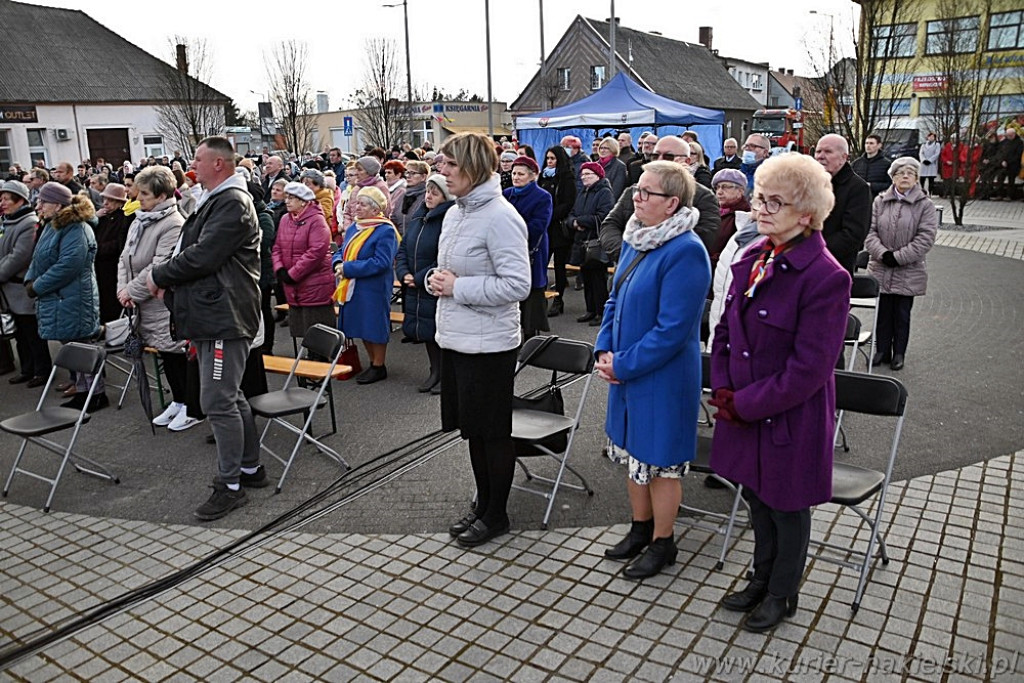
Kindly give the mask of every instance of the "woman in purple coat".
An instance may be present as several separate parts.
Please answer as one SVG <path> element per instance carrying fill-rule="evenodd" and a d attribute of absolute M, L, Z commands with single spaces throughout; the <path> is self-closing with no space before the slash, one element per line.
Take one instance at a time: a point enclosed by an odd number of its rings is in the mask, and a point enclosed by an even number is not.
<path fill-rule="evenodd" d="M 820 230 L 834 203 L 829 174 L 810 157 L 790 153 L 765 161 L 756 172 L 751 207 L 763 240 L 752 243 L 745 255 L 731 266 L 733 279 L 715 335 L 711 356 L 712 404 L 718 408 L 710 465 L 719 475 L 743 485 L 755 534 L 754 575 L 746 589 L 725 596 L 720 605 L 729 610 L 750 612 L 743 624 L 748 631 L 766 632 L 796 611 L 798 587 L 805 567 L 810 531 L 810 507 L 830 500 L 831 490 L 835 399 L 833 369 L 841 351 L 849 307 L 850 276 L 827 251 Z"/>

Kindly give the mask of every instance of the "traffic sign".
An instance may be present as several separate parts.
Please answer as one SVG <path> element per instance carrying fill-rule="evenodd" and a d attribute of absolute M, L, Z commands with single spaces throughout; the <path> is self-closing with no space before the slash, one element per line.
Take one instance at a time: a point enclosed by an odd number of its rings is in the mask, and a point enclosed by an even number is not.
<path fill-rule="evenodd" d="M 343 119 L 343 134 L 346 136 L 353 136 L 353 117 L 349 116 L 345 116 Z"/>
<path fill-rule="evenodd" d="M 794 99 L 794 109 L 798 110 L 798 111 L 802 110 L 802 97 L 798 97 Z"/>

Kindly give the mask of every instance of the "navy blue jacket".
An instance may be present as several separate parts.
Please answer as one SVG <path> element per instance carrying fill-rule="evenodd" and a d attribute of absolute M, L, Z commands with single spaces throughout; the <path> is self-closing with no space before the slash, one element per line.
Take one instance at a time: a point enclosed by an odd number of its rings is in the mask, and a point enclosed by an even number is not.
<path fill-rule="evenodd" d="M 396 254 L 395 269 L 397 279 L 401 282 L 407 274 L 413 275 L 415 287 L 406 287 L 403 296 L 403 308 L 404 314 L 403 331 L 405 335 L 419 341 L 433 341 L 436 331 L 435 314 L 438 299 L 427 291 L 424 278 L 430 269 L 437 266 L 438 245 L 444 216 L 455 201 L 447 201 L 430 210 L 424 204 L 410 219 L 406 226 L 406 232 Z"/>
<path fill-rule="evenodd" d="M 526 223 L 528 234 L 528 244 L 531 267 L 531 288 L 547 287 L 547 265 L 549 258 L 549 242 L 547 229 L 552 217 L 553 207 L 552 196 L 535 182 L 532 182 L 517 192 L 517 188 L 509 188 L 503 192 L 504 197 L 509 201 Z"/>

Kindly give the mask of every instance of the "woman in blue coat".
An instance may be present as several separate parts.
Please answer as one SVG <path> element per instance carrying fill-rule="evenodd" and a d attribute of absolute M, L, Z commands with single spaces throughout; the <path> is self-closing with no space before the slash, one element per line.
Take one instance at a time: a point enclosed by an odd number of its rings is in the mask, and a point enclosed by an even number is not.
<path fill-rule="evenodd" d="M 95 223 L 95 210 L 90 200 L 82 195 L 74 195 L 64 186 L 54 181 L 42 185 L 37 200 L 38 215 L 45 224 L 34 250 L 31 264 L 25 276 L 28 296 L 37 298 L 38 331 L 41 338 L 63 342 L 91 340 L 99 334 L 99 294 L 93 266 L 98 246 L 91 226 Z M 77 394 L 61 406 L 82 409 L 94 376 L 79 373 L 75 378 Z M 108 403 L 101 377 L 89 407 L 90 412 L 106 407 Z"/>
<path fill-rule="evenodd" d="M 547 266 L 549 259 L 548 226 L 551 220 L 553 208 L 552 196 L 537 184 L 539 170 L 538 163 L 528 156 L 520 156 L 513 162 L 512 173 L 513 187 L 504 190 L 503 195 L 522 217 L 527 226 L 529 252 L 531 268 L 531 287 L 529 296 L 520 303 L 520 319 L 524 340 L 550 329 L 547 317 L 545 293 L 547 285 Z"/>
<path fill-rule="evenodd" d="M 393 266 L 399 240 L 395 226 L 383 216 L 389 202 L 387 196 L 376 187 L 368 186 L 362 189 L 354 202 L 355 222 L 347 228 L 342 246 L 335 254 L 332 261 L 334 272 L 339 281 L 334 300 L 339 304 L 338 328 L 349 338 L 362 339 L 371 362 L 370 366 L 356 377 L 357 384 L 368 384 L 387 379 L 387 370 L 385 365 L 387 345 L 390 334 L 390 302 L 393 289 Z"/>
<path fill-rule="evenodd" d="M 726 609 L 750 613 L 742 624 L 748 631 L 766 632 L 796 611 L 798 587 L 805 567 L 810 530 L 810 507 L 830 500 L 831 494 L 835 397 L 833 371 L 842 348 L 849 306 L 851 277 L 827 249 L 821 233 L 824 220 L 835 204 L 830 175 L 810 157 L 791 153 L 767 160 L 756 171 L 751 204 L 759 232 L 767 238 L 753 243 L 731 267 L 733 278 L 715 334 L 711 357 L 712 404 L 718 408 L 710 465 L 721 476 L 743 485 L 755 538 L 753 578 L 744 590 L 727 595 L 720 603 Z"/>
<path fill-rule="evenodd" d="M 425 344 L 429 362 L 429 374 L 427 380 L 417 388 L 422 393 L 440 394 L 441 351 L 435 339 L 436 326 L 435 321 L 437 298 L 426 289 L 425 282 L 426 274 L 437 265 L 438 246 L 444 217 L 454 201 L 443 175 L 436 174 L 428 177 L 425 183 L 424 204 L 407 222 L 405 236 L 398 248 L 395 264 L 396 277 L 404 285 L 403 302 L 404 319 L 403 331 L 407 338 Z"/>
<path fill-rule="evenodd" d="M 610 559 L 636 559 L 623 570 L 627 578 L 639 579 L 653 576 L 675 561 L 677 552 L 672 529 L 682 496 L 680 477 L 696 454 L 696 432 L 701 386 L 699 327 L 711 276 L 709 257 L 699 238 L 692 232 L 700 213 L 692 207 L 696 181 L 681 165 L 657 160 L 648 164 L 634 190 L 635 213 L 626 224 L 618 270 L 596 343 L 596 370 L 610 385 L 605 429 L 610 440 L 609 455 L 615 462 L 629 466 L 627 484 L 633 519 L 628 536 L 604 553 Z"/>

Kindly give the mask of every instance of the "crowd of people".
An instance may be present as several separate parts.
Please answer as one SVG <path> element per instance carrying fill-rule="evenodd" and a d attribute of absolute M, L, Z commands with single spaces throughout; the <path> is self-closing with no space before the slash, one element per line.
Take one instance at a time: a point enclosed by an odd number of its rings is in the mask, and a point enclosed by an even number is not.
<path fill-rule="evenodd" d="M 518 349 L 526 338 L 549 331 L 549 318 L 564 314 L 571 270 L 577 270 L 586 310 L 576 321 L 597 328 L 595 369 L 608 384 L 607 456 L 625 468 L 632 523 L 625 537 L 605 552 L 610 559 L 628 560 L 624 575 L 639 580 L 656 574 L 676 559 L 673 525 L 682 495 L 680 480 L 695 454 L 703 346 L 711 355 L 712 406 L 718 409 L 711 464 L 717 473 L 744 486 L 755 534 L 754 575 L 746 589 L 723 598 L 722 607 L 749 612 L 745 625 L 751 631 L 767 631 L 794 612 L 807 551 L 811 507 L 830 499 L 834 400 L 832 370 L 841 365 L 851 281 L 862 248 L 882 289 L 875 360 L 900 371 L 907 351 L 912 300 L 926 292 L 926 257 L 937 231 L 936 213 L 922 184 L 929 164 L 906 156 L 888 164 L 868 138 L 865 156 L 850 163 L 849 142 L 837 134 L 821 137 L 812 157 L 791 152 L 772 156 L 770 142 L 761 135 L 725 140 L 723 157 L 710 161 L 695 134 L 642 135 L 635 149 L 629 133 L 597 138 L 590 156 L 572 134 L 538 155 L 530 148 L 472 133 L 454 134 L 439 148 L 373 149 L 347 162 L 338 148 L 300 161 L 272 155 L 241 159 L 223 137 L 202 141 L 191 164 L 180 158 L 156 160 L 136 172 L 130 164 L 57 164 L 52 177 L 42 168 L 0 185 L 0 303 L 15 316 L 18 369 L 9 383 L 42 386 L 51 369 L 48 342 L 96 341 L 104 324 L 128 314 L 138 319 L 140 334 L 162 357 L 173 401 L 153 422 L 178 432 L 208 419 L 219 458 L 213 495 L 194 512 L 202 520 L 218 519 L 246 502 L 245 489 L 267 486 L 247 397 L 267 390 L 261 356 L 272 353 L 278 323 L 297 339 L 314 323 L 334 326 L 363 345 L 368 362 L 355 377 L 360 386 L 386 380 L 391 307 L 397 280 L 403 313 L 402 341 L 425 345 L 423 393 L 440 394 L 441 427 L 466 438 L 476 487 L 475 506 L 449 529 L 459 546 L 476 547 L 506 533 L 515 454 L 511 433 L 514 374 Z M 69 406 L 82 408 L 92 377 L 76 376 L 63 383 Z M 89 411 L 109 404 L 101 383 Z M 16 369 L 9 348 L 0 363 Z M 288 310 L 275 316 L 272 298 Z"/>

